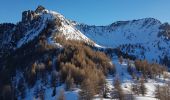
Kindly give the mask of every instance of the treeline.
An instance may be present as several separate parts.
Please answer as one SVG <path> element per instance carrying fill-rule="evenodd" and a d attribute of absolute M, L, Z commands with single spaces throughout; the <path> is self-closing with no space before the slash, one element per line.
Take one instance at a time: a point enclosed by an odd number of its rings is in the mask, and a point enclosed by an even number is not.
<path fill-rule="evenodd" d="M 135 73 L 136 75 L 135 71 L 137 71 L 137 73 L 143 74 L 142 75 L 145 79 L 149 78 L 154 79 L 157 77 L 155 76 L 159 76 L 159 77 L 164 74 L 165 71 L 167 71 L 167 67 L 156 63 L 150 63 L 146 60 L 135 60 L 134 65 L 135 66 L 131 66 L 130 62 L 128 62 L 128 72 L 132 75 L 133 75 L 134 78 L 136 76 Z"/>

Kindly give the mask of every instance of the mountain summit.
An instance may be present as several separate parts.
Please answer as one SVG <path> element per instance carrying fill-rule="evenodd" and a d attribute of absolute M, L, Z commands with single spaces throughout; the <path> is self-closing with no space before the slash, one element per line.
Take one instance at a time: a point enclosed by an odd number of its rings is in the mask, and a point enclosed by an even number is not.
<path fill-rule="evenodd" d="M 31 10 L 25 11 L 22 13 L 22 21 L 21 21 L 16 24 L 5 23 L 0 25 L 1 35 L 0 33 L 0 38 L 1 42 L 0 45 L 1 53 L 4 54 L 7 52 L 15 50 L 18 48 L 22 47 L 23 45 L 27 44 L 36 38 L 40 36 L 43 31 L 47 30 L 49 31 L 45 33 L 48 34 L 47 39 L 48 43 L 52 43 L 52 45 L 55 45 L 55 38 L 58 36 L 63 37 L 67 40 L 78 40 L 83 41 L 89 44 L 96 46 L 98 46 L 98 45 L 88 38 L 77 29 L 73 24 L 73 23 L 68 20 L 62 15 L 56 12 L 45 9 L 43 6 L 38 6 L 38 8 L 34 11 Z"/>
<path fill-rule="evenodd" d="M 22 38 L 18 45 L 20 47 L 21 44 L 22 46 L 22 43 L 29 41 L 28 34 L 30 38 L 34 38 L 33 37 L 38 35 L 46 26 L 47 28 L 47 24 L 51 24 L 51 27 L 48 27 L 52 29 L 51 35 L 53 35 L 52 39 L 53 38 L 55 38 L 54 36 L 59 35 L 63 36 L 64 37 L 68 40 L 79 40 L 93 44 L 96 44 L 94 43 L 73 26 L 73 24 L 62 15 L 56 12 L 52 11 L 50 11 L 41 6 L 37 6 L 39 7 L 34 11 L 27 11 L 23 12 L 23 20 L 26 21 L 28 20 L 29 21 L 28 23 L 38 24 L 40 25 L 38 29 L 36 30 L 29 30 L 29 33 L 25 34 L 27 35 L 26 38 Z M 33 23 L 36 22 L 31 20 L 33 20 L 40 20 L 39 23 Z M 33 35 L 31 37 L 30 34 L 31 32 L 35 34 L 31 34 Z M 34 31 L 36 31 L 36 32 L 32 32 Z M 35 26 L 34 29 L 36 28 Z"/>

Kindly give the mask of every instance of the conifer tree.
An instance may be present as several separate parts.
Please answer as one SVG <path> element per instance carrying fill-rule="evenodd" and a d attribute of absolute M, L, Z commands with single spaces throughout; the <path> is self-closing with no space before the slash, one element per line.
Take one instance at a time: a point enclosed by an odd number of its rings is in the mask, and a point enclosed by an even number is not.
<path fill-rule="evenodd" d="M 64 90 L 60 90 L 59 96 L 58 96 L 57 100 L 67 100 L 65 99 Z"/>
<path fill-rule="evenodd" d="M 82 83 L 81 86 L 80 90 L 81 88 L 81 90 L 79 94 L 79 99 L 82 100 L 92 100 L 93 96 L 94 96 L 95 92 L 94 88 L 89 79 L 85 79 Z"/>
<path fill-rule="evenodd" d="M 140 88 L 140 93 L 144 96 L 146 93 L 147 89 L 144 84 L 144 79 L 143 77 L 140 81 L 140 86 L 139 90 Z"/>
<path fill-rule="evenodd" d="M 124 100 L 124 95 L 121 85 L 120 81 L 118 77 L 116 77 L 113 84 L 114 84 L 115 91 L 117 94 L 117 96 L 116 97 L 120 100 Z"/>
<path fill-rule="evenodd" d="M 74 80 L 71 75 L 69 71 L 69 73 L 67 77 L 65 82 L 66 86 L 67 87 L 65 87 L 67 91 L 71 90 L 74 86 Z"/>
<path fill-rule="evenodd" d="M 121 56 L 120 55 L 119 60 L 120 64 L 124 63 L 123 62 L 123 57 Z"/>
<path fill-rule="evenodd" d="M 159 99 L 161 98 L 161 93 L 160 86 L 158 84 L 156 87 L 155 93 L 155 97 Z"/>
<path fill-rule="evenodd" d="M 52 97 L 56 95 L 56 87 L 54 87 L 52 95 Z"/>

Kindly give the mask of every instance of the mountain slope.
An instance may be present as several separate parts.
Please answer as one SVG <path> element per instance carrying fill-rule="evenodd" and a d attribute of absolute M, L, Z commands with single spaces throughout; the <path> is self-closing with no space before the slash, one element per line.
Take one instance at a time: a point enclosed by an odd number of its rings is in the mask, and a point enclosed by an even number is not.
<path fill-rule="evenodd" d="M 82 41 L 93 46 L 95 46 L 99 47 L 99 45 L 98 45 L 88 38 L 78 30 L 77 29 L 73 24 L 62 15 L 56 12 L 52 11 L 50 11 L 41 6 L 40 6 L 34 11 L 30 10 L 22 12 L 22 20 L 15 25 L 15 24 L 8 23 L 0 24 L 0 64 L 4 62 L 3 61 L 2 59 L 6 57 L 16 50 L 20 48 L 25 45 L 30 44 L 30 42 L 41 36 L 47 41 L 47 44 L 56 47 L 61 47 L 61 45 L 60 44 L 55 41 L 57 41 L 57 37 L 62 37 L 66 39 L 67 40 L 73 40 Z M 43 33 L 46 29 L 46 32 L 42 34 Z M 38 43 L 34 44 L 35 45 Z"/>
<path fill-rule="evenodd" d="M 170 56 L 170 41 L 169 41 L 167 36 L 160 34 L 165 30 L 159 28 L 164 24 L 161 24 L 161 22 L 155 19 L 151 18 L 146 18 L 144 19 L 135 20 L 129 21 L 119 21 L 107 26 L 91 26 L 83 24 L 76 24 L 76 27 L 83 33 L 88 37 L 93 40 L 97 43 L 106 47 L 117 48 L 119 48 L 126 53 L 127 52 L 128 54 L 135 55 L 137 58 L 146 59 L 150 61 L 156 61 L 161 62 L 162 58 L 163 60 L 165 56 Z"/>
<path fill-rule="evenodd" d="M 47 91 L 47 97 L 55 99 L 58 98 L 56 94 L 50 92 L 59 90 L 55 88 L 62 85 L 61 89 L 66 86 L 64 86 L 65 81 L 68 76 L 68 73 L 75 74 L 73 78 L 76 80 L 76 84 L 80 84 L 80 82 L 84 80 L 87 72 L 94 73 L 98 76 L 104 76 L 102 71 L 96 68 L 98 67 L 105 67 L 104 63 L 107 64 L 107 67 L 111 67 L 110 61 L 105 54 L 99 51 L 98 52 L 92 49 L 92 47 L 100 46 L 88 38 L 83 34 L 68 20 L 60 14 L 56 12 L 50 11 L 41 6 L 40 6 L 34 11 L 29 10 L 22 13 L 22 20 L 16 24 L 5 23 L 0 25 L 0 40 L 1 38 L 0 49 L 1 53 L 0 60 L 0 87 L 3 91 L 0 91 L 0 100 L 23 99 L 41 99 L 41 91 L 45 95 Z M 80 61 L 84 61 L 83 65 Z M 73 69 L 69 69 L 70 67 L 71 65 Z M 82 71 L 87 69 L 90 71 Z M 77 91 L 73 94 L 77 95 Z M 95 77 L 94 80 L 99 79 Z M 105 69 L 106 72 L 109 69 Z M 9 94 L 11 96 L 5 96 Z M 63 72 L 66 71 L 66 74 Z M 84 67 L 88 66 L 88 68 Z M 74 93 L 70 93 L 70 95 Z"/>
<path fill-rule="evenodd" d="M 54 39 L 55 37 L 55 36 L 59 35 L 63 36 L 67 40 L 78 40 L 86 42 L 93 43 L 93 42 L 84 35 L 72 25 L 73 24 L 69 22 L 65 17 L 58 13 L 53 11 L 50 11 L 44 8 L 39 6 L 34 13 L 35 13 L 35 15 L 40 17 L 41 19 L 41 20 L 38 27 L 34 28 L 33 29 L 28 31 L 25 35 L 19 42 L 18 46 L 20 46 L 20 42 L 23 43 L 21 42 L 26 42 L 30 40 L 39 34 L 44 27 L 48 24 L 52 24 L 50 28 L 51 28 L 51 35 L 52 35 Z M 30 38 L 27 38 L 28 37 Z"/>
<path fill-rule="evenodd" d="M 22 21 L 17 23 L 16 25 L 10 24 L 2 24 L 0 25 L 1 33 L 2 36 L 0 37 L 1 39 L 2 37 L 1 42 L 0 46 L 2 50 L 5 45 L 9 45 L 11 44 L 13 48 L 19 48 L 23 45 L 34 39 L 36 37 L 42 32 L 42 30 L 46 28 L 48 24 L 52 24 L 50 28 L 51 29 L 51 33 L 50 33 L 54 40 L 55 36 L 60 35 L 64 37 L 68 40 L 79 40 L 84 41 L 90 44 L 95 44 L 94 42 L 89 39 L 72 25 L 65 17 L 58 13 L 53 11 L 50 11 L 41 6 L 39 6 L 35 11 L 27 10 L 29 11 L 24 11 L 22 14 Z M 10 31 L 8 30 L 6 31 L 7 28 L 4 27 L 9 27 Z M 13 42 L 13 44 L 10 43 Z M 11 28 L 13 29 L 10 29 Z"/>

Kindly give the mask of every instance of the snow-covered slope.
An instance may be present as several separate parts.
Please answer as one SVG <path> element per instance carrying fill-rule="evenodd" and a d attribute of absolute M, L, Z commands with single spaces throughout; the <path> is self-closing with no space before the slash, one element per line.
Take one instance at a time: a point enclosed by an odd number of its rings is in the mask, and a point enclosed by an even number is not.
<path fill-rule="evenodd" d="M 161 35 L 159 37 L 159 33 L 163 30 L 160 29 L 161 24 L 162 26 L 161 22 L 155 19 L 151 18 L 146 18 L 144 19 L 135 20 L 129 21 L 119 21 L 114 23 L 107 26 L 91 26 L 83 24 L 76 24 L 76 27 L 83 33 L 88 37 L 93 40 L 100 45 L 102 45 L 108 47 L 118 47 L 123 50 L 121 51 L 127 52 L 130 54 L 135 55 L 139 58 L 145 59 L 145 58 L 151 61 L 159 61 L 161 57 L 161 59 L 163 59 L 165 55 L 170 55 L 170 42 L 166 37 Z"/>
<path fill-rule="evenodd" d="M 102 47 L 120 48 L 122 51 L 127 52 L 131 55 L 135 55 L 137 58 L 146 59 L 152 61 L 162 61 L 167 55 L 169 59 L 170 51 L 170 42 L 168 38 L 164 35 L 160 35 L 160 33 L 164 31 L 164 29 L 160 29 L 160 26 L 163 26 L 161 22 L 157 20 L 152 18 L 148 18 L 136 20 L 128 21 L 119 21 L 114 23 L 107 26 L 91 26 L 83 24 L 79 24 L 75 22 L 73 22 L 67 19 L 62 15 L 56 12 L 52 11 L 50 11 L 42 7 L 38 7 L 35 11 L 25 11 L 23 12 L 22 21 L 12 27 L 12 31 L 8 32 L 8 38 L 2 40 L 0 45 L 1 49 L 1 52 L 8 51 L 5 49 L 4 51 L 3 48 L 6 47 L 11 46 L 11 48 L 19 48 L 25 44 L 28 43 L 33 40 L 40 35 L 42 31 L 46 30 L 50 30 L 47 39 L 48 43 L 49 43 L 53 45 L 57 45 L 59 44 L 55 43 L 57 35 L 58 36 L 63 36 L 65 39 L 70 40 L 79 40 L 96 46 L 99 47 L 104 46 Z M 50 27 L 46 27 L 49 25 L 50 23 Z"/>
<path fill-rule="evenodd" d="M 83 34 L 72 25 L 73 24 L 69 22 L 71 21 L 69 21 L 62 15 L 56 12 L 52 11 L 50 11 L 44 8 L 39 11 L 35 11 L 35 15 L 39 17 L 40 17 L 40 19 L 38 23 L 37 23 L 38 25 L 30 30 L 27 31 L 23 37 L 24 38 L 22 38 L 18 41 L 17 46 L 18 48 L 22 46 L 24 44 L 30 41 L 31 40 L 32 40 L 41 33 L 42 30 L 46 27 L 49 22 L 52 22 L 53 23 L 52 34 L 54 40 L 55 38 L 55 36 L 60 35 L 64 37 L 65 39 L 70 40 L 78 40 L 83 41 L 87 43 L 95 44 L 96 45 L 94 42 L 89 39 Z M 38 7 L 37 9 L 39 9 Z"/>
<path fill-rule="evenodd" d="M 19 48 L 25 44 L 28 43 L 33 40 L 37 37 L 45 30 L 49 30 L 48 33 L 49 34 L 47 38 L 50 38 L 47 40 L 51 40 L 51 42 L 55 42 L 55 37 L 59 35 L 63 37 L 68 40 L 74 40 L 83 41 L 87 43 L 93 45 L 98 46 L 100 45 L 95 44 L 93 41 L 88 38 L 78 30 L 77 29 L 73 24 L 71 21 L 67 20 L 64 16 L 59 13 L 52 11 L 48 10 L 41 6 L 40 6 L 34 11 L 30 10 L 22 12 L 22 21 L 18 22 L 16 25 L 10 24 L 4 24 L 0 25 L 1 32 L 0 32 L 2 36 L 0 36 L 1 40 L 0 46 L 2 50 L 6 45 L 12 45 L 12 48 L 16 49 Z M 9 28 L 10 30 L 6 29 Z M 49 26 L 51 27 L 48 27 Z M 11 44 L 12 43 L 14 44 Z"/>

